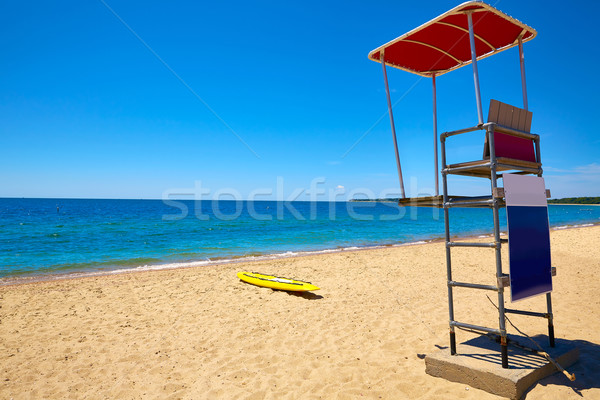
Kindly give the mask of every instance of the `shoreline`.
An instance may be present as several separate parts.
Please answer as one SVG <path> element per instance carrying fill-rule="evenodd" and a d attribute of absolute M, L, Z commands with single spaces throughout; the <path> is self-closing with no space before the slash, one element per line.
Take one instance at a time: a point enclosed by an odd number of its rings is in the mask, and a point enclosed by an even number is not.
<path fill-rule="evenodd" d="M 124 274 L 171 270 L 187 269 L 245 263 L 250 263 L 274 260 L 283 260 L 301 257 L 350 252 L 419 245 L 442 242 L 444 238 L 429 238 L 413 242 L 378 244 L 359 246 L 351 246 L 318 250 L 295 251 L 288 251 L 280 253 L 263 254 L 230 258 L 222 258 L 205 261 L 201 260 L 173 263 L 164 263 L 138 266 L 130 268 L 117 268 L 109 270 L 101 270 L 78 272 L 35 274 L 27 276 L 10 276 L 0 278 L 0 288 L 5 287 L 57 281 L 82 279 L 94 277 L 113 276 Z M 600 222 L 551 227 L 549 231 L 586 228 L 600 226 Z M 452 239 L 473 240 L 492 237 L 494 234 L 476 234 L 474 235 L 452 235 Z M 507 232 L 501 232 L 504 236 Z"/>
<path fill-rule="evenodd" d="M 251 263 L 275 260 L 283 260 L 311 256 L 349 252 L 354 252 L 387 248 L 419 245 L 443 241 L 443 237 L 412 242 L 357 246 L 351 246 L 340 248 L 317 250 L 310 250 L 294 252 L 290 251 L 278 253 L 248 256 L 242 256 L 234 258 L 222 258 L 206 261 L 193 261 L 176 263 L 156 264 L 133 267 L 134 268 L 121 268 L 108 271 L 71 272 L 56 274 L 51 273 L 40 275 L 34 275 L 26 277 L 6 277 L 0 278 L 0 288 L 4 287 L 57 281 L 82 279 L 94 277 L 115 276 L 123 274 L 178 270 L 246 263 Z"/>

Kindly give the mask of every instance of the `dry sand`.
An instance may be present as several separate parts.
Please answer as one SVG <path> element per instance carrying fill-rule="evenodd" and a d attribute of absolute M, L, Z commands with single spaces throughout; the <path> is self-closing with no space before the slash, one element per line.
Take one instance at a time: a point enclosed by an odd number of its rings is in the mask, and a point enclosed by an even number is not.
<path fill-rule="evenodd" d="M 269 261 L 44 282 L 0 288 L 0 399 L 135 398 L 250 398 L 254 399 L 311 398 L 368 398 L 401 399 L 405 398 L 490 399 L 499 397 L 425 374 L 424 355 L 448 345 L 447 304 L 444 248 L 442 243 L 418 245 L 300 257 Z M 600 226 L 551 232 L 553 264 L 558 269 L 553 297 L 557 337 L 576 341 L 581 351 L 580 361 L 569 369 L 578 376 L 574 383 L 558 373 L 538 383 L 527 393 L 527 399 L 600 398 Z M 455 279 L 494 284 L 494 257 L 491 249 L 456 249 L 454 260 Z M 310 280 L 322 289 L 311 294 L 295 295 L 245 284 L 235 277 L 240 269 Z M 456 290 L 456 319 L 495 327 L 497 312 L 480 290 Z M 545 319 L 513 316 L 512 321 L 531 335 L 547 333 Z M 517 303 L 520 308 L 543 311 L 546 300 L 543 296 Z M 459 342 L 472 337 L 461 330 L 456 334 Z"/>

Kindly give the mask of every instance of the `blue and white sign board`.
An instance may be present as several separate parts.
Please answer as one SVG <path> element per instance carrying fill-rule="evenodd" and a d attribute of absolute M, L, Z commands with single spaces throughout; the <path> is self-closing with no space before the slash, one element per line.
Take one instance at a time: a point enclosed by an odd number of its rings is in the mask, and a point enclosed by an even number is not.
<path fill-rule="evenodd" d="M 503 178 L 508 226 L 509 266 L 511 294 L 511 301 L 516 301 L 552 291 L 551 259 L 548 212 L 544 179 L 540 177 L 509 174 L 503 174 Z"/>

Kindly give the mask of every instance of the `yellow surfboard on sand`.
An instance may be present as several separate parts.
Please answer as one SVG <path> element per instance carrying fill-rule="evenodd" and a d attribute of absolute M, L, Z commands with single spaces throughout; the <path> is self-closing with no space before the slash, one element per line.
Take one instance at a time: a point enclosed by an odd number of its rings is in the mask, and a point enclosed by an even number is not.
<path fill-rule="evenodd" d="M 306 282 L 285 278 L 278 277 L 256 273 L 246 272 L 238 272 L 237 274 L 238 278 L 245 282 L 259 286 L 278 290 L 293 291 L 308 291 L 319 290 L 319 287 L 314 286 L 310 282 Z"/>

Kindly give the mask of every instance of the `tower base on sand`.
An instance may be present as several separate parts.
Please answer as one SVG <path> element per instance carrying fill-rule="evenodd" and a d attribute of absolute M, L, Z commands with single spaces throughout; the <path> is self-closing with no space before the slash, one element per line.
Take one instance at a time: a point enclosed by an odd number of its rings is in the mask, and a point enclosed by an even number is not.
<path fill-rule="evenodd" d="M 541 379 L 558 372 L 554 365 L 545 358 L 510 345 L 510 341 L 517 342 L 522 345 L 538 349 L 526 338 L 509 335 L 509 350 L 508 354 L 509 368 L 505 369 L 501 367 L 500 345 L 484 336 L 477 337 L 457 345 L 457 355 L 451 355 L 449 349 L 443 349 L 426 356 L 425 361 L 427 374 L 480 389 L 493 394 L 513 399 L 519 399 L 527 389 Z M 548 346 L 548 337 L 541 335 L 533 338 L 557 363 L 566 368 L 576 362 L 579 356 L 579 350 L 567 340 L 556 339 L 554 349 Z"/>

